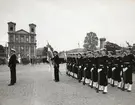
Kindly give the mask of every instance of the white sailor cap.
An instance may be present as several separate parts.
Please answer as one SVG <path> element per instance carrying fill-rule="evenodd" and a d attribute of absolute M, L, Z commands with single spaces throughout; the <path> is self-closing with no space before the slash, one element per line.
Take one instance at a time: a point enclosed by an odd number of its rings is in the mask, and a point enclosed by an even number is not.
<path fill-rule="evenodd" d="M 117 53 L 120 53 L 122 51 L 120 50 L 116 50 Z"/>
<path fill-rule="evenodd" d="M 16 52 L 15 49 L 11 48 L 11 51 Z"/>

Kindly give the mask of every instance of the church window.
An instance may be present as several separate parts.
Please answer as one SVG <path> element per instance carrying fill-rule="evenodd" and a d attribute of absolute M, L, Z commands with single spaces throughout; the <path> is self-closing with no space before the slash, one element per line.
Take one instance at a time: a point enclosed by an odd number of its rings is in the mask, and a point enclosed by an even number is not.
<path fill-rule="evenodd" d="M 29 38 L 27 37 L 26 36 L 26 41 L 29 42 Z"/>
<path fill-rule="evenodd" d="M 10 35 L 10 42 L 13 42 L 14 40 L 13 35 Z"/>
<path fill-rule="evenodd" d="M 24 40 L 24 36 L 21 36 L 21 41 L 23 44 Z"/>
<path fill-rule="evenodd" d="M 34 43 L 34 36 L 31 37 L 31 42 Z"/>
<path fill-rule="evenodd" d="M 16 36 L 16 42 L 18 42 L 18 36 Z"/>
<path fill-rule="evenodd" d="M 31 28 L 31 32 L 34 32 L 34 28 Z"/>
<path fill-rule="evenodd" d="M 13 27 L 10 27 L 10 31 L 13 31 Z"/>

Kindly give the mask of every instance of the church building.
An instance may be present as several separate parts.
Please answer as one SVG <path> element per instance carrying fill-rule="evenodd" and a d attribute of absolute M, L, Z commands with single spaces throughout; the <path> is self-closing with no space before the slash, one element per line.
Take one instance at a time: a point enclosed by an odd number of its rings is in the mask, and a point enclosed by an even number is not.
<path fill-rule="evenodd" d="M 12 48 L 16 50 L 16 54 L 20 56 L 22 58 L 26 58 L 26 57 L 30 59 L 31 58 L 36 57 L 36 25 L 32 23 L 33 24 L 29 24 L 29 32 L 26 31 L 22 29 L 18 30 L 16 30 L 16 23 L 12 22 L 8 22 L 8 43 L 9 55 L 10 53 L 10 49 Z"/>

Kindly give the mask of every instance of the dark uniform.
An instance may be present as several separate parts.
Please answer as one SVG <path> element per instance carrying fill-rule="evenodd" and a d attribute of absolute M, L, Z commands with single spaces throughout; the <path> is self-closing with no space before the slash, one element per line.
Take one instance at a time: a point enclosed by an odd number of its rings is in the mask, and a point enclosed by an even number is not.
<path fill-rule="evenodd" d="M 103 93 L 107 93 L 108 84 L 108 80 L 113 84 L 118 85 L 118 87 L 120 87 L 122 83 L 122 82 L 129 85 L 127 90 L 130 91 L 131 91 L 131 87 L 133 82 L 132 79 L 132 66 L 135 61 L 134 60 L 134 56 L 131 54 L 123 55 L 122 52 L 118 52 L 121 50 L 116 51 L 116 55 L 106 55 L 106 49 L 102 49 L 99 51 L 94 52 L 96 53 L 91 53 L 91 55 L 86 55 L 85 56 L 86 52 L 83 57 L 83 55 L 79 53 L 77 59 L 76 56 L 68 56 L 67 61 L 67 70 L 68 68 L 67 74 L 69 74 L 74 77 L 76 77 L 77 74 L 78 81 L 81 82 L 82 80 L 83 84 L 87 84 L 88 83 L 91 87 L 95 87 L 97 91 L 97 92 L 102 89 Z M 126 67 L 126 71 L 124 71 L 125 69 Z M 71 54 L 74 55 L 76 54 Z M 119 84 L 116 84 L 117 83 Z"/>
<path fill-rule="evenodd" d="M 108 82 L 111 83 L 112 73 L 113 61 L 113 57 L 111 53 L 108 55 Z"/>
<path fill-rule="evenodd" d="M 8 65 L 9 69 L 10 67 L 11 80 L 9 86 L 14 85 L 16 82 L 16 68 L 17 58 L 15 54 L 14 54 L 10 57 Z M 13 50 L 11 50 L 11 52 L 16 52 Z"/>
<path fill-rule="evenodd" d="M 134 56 L 131 54 L 127 54 L 129 55 L 125 55 L 123 58 L 123 80 L 125 81 L 123 81 L 125 85 L 130 85 L 128 87 L 124 86 L 126 87 L 122 87 L 128 89 L 128 91 L 131 91 L 132 85 L 133 83 L 132 78 L 132 74 L 133 70 L 132 72 L 132 66 L 134 63 Z"/>
<path fill-rule="evenodd" d="M 60 60 L 58 55 L 57 54 L 58 54 L 55 50 L 54 53 L 56 53 L 56 56 L 55 54 L 53 58 L 52 58 L 54 66 L 54 73 L 55 81 L 58 82 L 59 80 L 59 68 Z"/>
<path fill-rule="evenodd" d="M 83 74 L 82 72 L 83 70 L 83 59 L 80 53 L 78 56 L 78 81 L 81 82 Z"/>
<path fill-rule="evenodd" d="M 100 85 L 105 86 L 107 86 L 107 76 L 106 78 L 107 74 L 107 56 L 101 56 L 103 57 L 99 57 L 98 62 L 98 68 L 103 70 L 100 71 Z"/>

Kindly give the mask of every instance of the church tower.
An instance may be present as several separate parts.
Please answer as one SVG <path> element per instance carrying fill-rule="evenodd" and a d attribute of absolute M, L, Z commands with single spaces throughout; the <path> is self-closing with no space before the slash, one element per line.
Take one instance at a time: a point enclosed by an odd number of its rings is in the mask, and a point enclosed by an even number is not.
<path fill-rule="evenodd" d="M 32 23 L 33 24 L 29 24 L 29 28 L 30 38 L 30 43 L 34 43 L 30 46 L 30 52 L 31 58 L 35 57 L 36 55 L 36 25 Z"/>
<path fill-rule="evenodd" d="M 16 47 L 12 44 L 15 42 L 15 35 L 16 27 L 16 23 L 12 22 L 8 22 L 8 51 L 10 55 L 10 50 L 11 48 L 15 48 Z"/>
<path fill-rule="evenodd" d="M 32 34 L 36 34 L 36 29 L 35 31 L 36 25 L 32 23 L 33 24 L 29 24 L 30 33 Z"/>
<path fill-rule="evenodd" d="M 8 22 L 8 32 L 13 33 L 16 31 L 16 23 L 12 22 Z"/>

